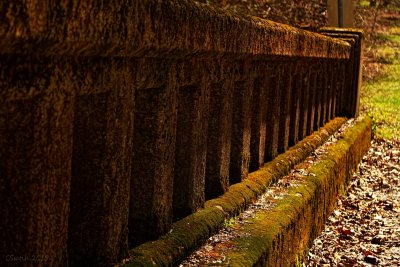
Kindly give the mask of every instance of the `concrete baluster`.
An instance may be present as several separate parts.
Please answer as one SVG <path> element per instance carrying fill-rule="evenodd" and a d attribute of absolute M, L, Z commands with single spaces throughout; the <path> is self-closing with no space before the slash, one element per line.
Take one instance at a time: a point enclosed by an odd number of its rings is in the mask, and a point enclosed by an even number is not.
<path fill-rule="evenodd" d="M 139 62 L 135 96 L 132 172 L 129 217 L 129 240 L 131 245 L 137 245 L 149 240 L 155 239 L 169 230 L 172 222 L 173 181 L 174 173 L 176 126 L 177 114 L 176 110 L 177 102 L 176 63 L 170 60 L 144 59 Z"/>
<path fill-rule="evenodd" d="M 288 148 L 289 144 L 289 132 L 291 116 L 291 112 L 292 82 L 295 78 L 293 73 L 294 69 L 294 65 L 292 61 L 283 63 L 280 75 L 280 91 L 281 91 L 280 95 L 280 99 L 279 126 L 278 148 L 278 152 L 281 153 L 285 152 Z"/>
<path fill-rule="evenodd" d="M 315 110 L 314 117 L 314 121 L 313 126 L 314 124 L 314 129 L 312 130 L 317 130 L 320 126 L 322 110 L 323 90 L 324 81 L 323 77 L 321 73 L 321 69 L 323 68 L 323 64 L 320 60 L 318 63 L 318 68 L 319 68 L 316 72 L 316 79 L 315 98 L 314 102 Z"/>
<path fill-rule="evenodd" d="M 130 187 L 132 150 L 133 90 L 132 86 L 135 64 L 128 64 L 122 60 L 99 59 L 81 59 L 76 69 L 79 86 L 75 106 L 73 141 L 72 172 L 68 244 L 69 250 L 69 266 L 75 266 L 90 265 L 103 266 L 113 263 L 117 259 L 121 260 L 128 255 L 127 235 Z"/>
<path fill-rule="evenodd" d="M 192 73 L 179 76 L 191 76 L 191 79 L 183 81 L 179 80 L 179 84 L 189 83 L 179 87 L 177 101 L 177 116 L 175 156 L 173 206 L 174 212 L 174 220 L 182 218 L 196 211 L 204 206 L 205 196 L 205 177 L 207 146 L 207 135 L 209 111 L 209 103 L 210 97 L 209 92 L 210 86 L 207 80 L 208 77 L 203 74 L 204 66 L 195 61 L 182 63 L 190 65 L 182 68 Z M 197 79 L 192 78 L 198 75 Z"/>
<path fill-rule="evenodd" d="M 360 95 L 359 97 L 360 92 L 362 77 L 362 64 L 361 66 L 362 58 L 362 44 L 361 40 L 363 35 L 360 36 L 355 33 L 351 42 L 352 46 L 351 53 L 351 57 L 349 61 L 349 73 L 351 76 L 351 90 L 349 96 L 349 104 L 347 113 L 349 117 L 356 117 L 359 112 L 359 103 Z"/>
<path fill-rule="evenodd" d="M 354 32 L 357 37 L 356 39 L 355 37 L 356 42 L 354 56 L 355 65 L 354 68 L 354 73 L 355 85 L 353 91 L 354 96 L 353 107 L 354 107 L 353 112 L 353 116 L 356 117 L 359 115 L 360 107 L 360 94 L 362 85 L 362 81 L 363 57 L 363 50 L 364 52 L 363 45 L 363 32 L 359 30 L 359 31 Z"/>
<path fill-rule="evenodd" d="M 329 77 L 328 62 L 325 60 L 321 62 L 321 69 L 320 73 L 321 83 L 319 88 L 321 91 L 321 104 L 319 125 L 320 127 L 324 126 L 327 121 L 328 106 L 329 98 L 329 83 L 328 85 Z"/>
<path fill-rule="evenodd" d="M 229 186 L 229 177 L 231 142 L 233 98 L 233 87 L 234 85 L 232 71 L 230 67 L 233 63 L 229 62 L 224 64 L 222 69 L 223 73 L 220 75 L 222 79 L 221 81 L 211 84 L 210 91 L 210 104 L 208 129 L 207 146 L 206 182 L 205 187 L 205 191 L 206 199 L 211 199 L 219 196 L 227 191 Z"/>
<path fill-rule="evenodd" d="M 267 81 L 268 89 L 268 99 L 267 116 L 267 120 L 268 124 L 266 132 L 265 155 L 265 162 L 269 161 L 275 158 L 278 154 L 279 121 L 280 114 L 281 94 L 282 91 L 280 85 L 281 73 L 279 64 L 268 64 L 270 70 L 268 74 L 268 83 Z"/>
<path fill-rule="evenodd" d="M 301 101 L 303 100 L 304 90 L 304 83 L 302 79 L 302 74 L 300 70 L 302 67 L 300 62 L 294 62 L 293 70 L 293 74 L 292 78 L 291 85 L 290 118 L 289 141 L 289 146 L 293 146 L 298 142 L 299 138 L 300 127 L 301 105 Z"/>
<path fill-rule="evenodd" d="M 333 62 L 327 60 L 327 65 L 326 67 L 327 73 L 326 77 L 327 81 L 327 99 L 326 110 L 325 123 L 329 122 L 331 119 L 332 106 L 333 96 L 333 88 L 332 77 L 334 69 L 333 68 Z"/>
<path fill-rule="evenodd" d="M 340 62 L 338 78 L 338 88 L 336 116 L 344 116 L 344 104 L 345 106 L 344 100 L 344 96 L 346 89 L 346 63 L 344 60 Z"/>
<path fill-rule="evenodd" d="M 309 105 L 311 91 L 310 93 L 311 86 L 310 77 L 310 73 L 308 70 L 304 70 L 301 67 L 300 72 L 300 77 L 301 83 L 300 81 L 301 89 L 300 87 L 301 92 L 300 109 L 299 130 L 299 140 L 300 140 L 304 139 L 307 135 L 307 127 L 309 111 L 308 107 Z M 309 61 L 305 61 L 307 62 L 308 65 Z"/>
<path fill-rule="evenodd" d="M 329 120 L 333 119 L 335 117 L 336 109 L 337 96 L 338 78 L 338 63 L 334 61 L 331 61 L 330 66 L 330 87 L 331 85 L 330 91 L 331 99 L 330 103 L 329 116 Z"/>
<path fill-rule="evenodd" d="M 74 97 L 75 93 L 71 68 L 68 61 L 60 59 L 13 56 L 0 56 L 0 160 L 0 204 L 1 216 L 0 225 L 1 251 L 0 266 L 66 266 L 67 260 L 67 237 L 71 172 L 72 138 Z"/>
<path fill-rule="evenodd" d="M 254 80 L 253 88 L 252 111 L 251 134 L 250 157 L 250 164 L 249 168 L 250 172 L 254 171 L 258 169 L 263 165 L 264 161 L 264 157 L 266 129 L 267 95 L 265 80 L 265 74 L 266 70 L 265 67 L 260 68 L 265 71 L 258 71 L 262 75 Z"/>
<path fill-rule="evenodd" d="M 237 80 L 234 85 L 233 100 L 233 109 L 231 141 L 230 166 L 230 170 L 229 175 L 231 184 L 237 183 L 241 181 L 247 176 L 249 168 L 250 154 L 251 121 L 251 105 L 253 85 L 253 78 L 251 77 L 252 73 L 250 71 L 250 61 L 237 61 L 235 76 Z"/>
<path fill-rule="evenodd" d="M 310 90 L 308 110 L 307 125 L 307 135 L 309 135 L 314 131 L 314 127 L 316 118 L 316 108 L 317 92 L 318 74 L 316 70 L 318 66 L 317 60 L 312 62 L 312 66 L 310 69 Z"/>

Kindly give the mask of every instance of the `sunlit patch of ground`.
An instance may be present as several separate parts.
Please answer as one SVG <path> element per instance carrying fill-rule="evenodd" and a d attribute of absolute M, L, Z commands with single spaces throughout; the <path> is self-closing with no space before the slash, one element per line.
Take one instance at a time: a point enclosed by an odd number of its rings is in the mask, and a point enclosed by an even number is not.
<path fill-rule="evenodd" d="M 400 49 L 400 27 L 396 26 L 385 29 L 387 31 L 377 33 L 375 37 L 375 43 L 368 47 L 366 53 L 374 53 L 375 60 L 383 65 L 383 74 L 374 79 L 364 82 L 361 95 L 361 105 L 362 111 L 366 113 L 373 119 L 374 125 L 374 132 L 377 137 L 381 137 L 385 139 L 400 138 Z M 400 17 L 397 22 L 400 24 Z"/>

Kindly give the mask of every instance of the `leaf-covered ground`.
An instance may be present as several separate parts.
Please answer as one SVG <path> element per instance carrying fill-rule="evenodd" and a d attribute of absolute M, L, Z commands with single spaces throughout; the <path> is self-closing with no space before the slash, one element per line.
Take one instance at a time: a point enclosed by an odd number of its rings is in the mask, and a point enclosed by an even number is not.
<path fill-rule="evenodd" d="M 370 150 L 359 165 L 359 170 L 355 173 L 346 195 L 341 197 L 338 201 L 336 210 L 331 215 L 322 234 L 316 239 L 309 253 L 308 261 L 304 266 L 372 266 L 376 265 L 383 266 L 400 266 L 400 141 L 385 141 L 381 139 L 373 141 Z"/>

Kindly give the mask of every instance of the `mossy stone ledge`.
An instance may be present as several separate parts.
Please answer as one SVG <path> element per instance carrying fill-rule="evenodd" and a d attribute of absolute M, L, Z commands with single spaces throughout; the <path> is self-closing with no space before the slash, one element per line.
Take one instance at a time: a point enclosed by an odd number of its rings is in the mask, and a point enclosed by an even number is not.
<path fill-rule="evenodd" d="M 300 251 L 305 251 L 310 240 L 316 235 L 323 224 L 324 220 L 314 221 L 320 211 L 325 216 L 332 207 L 338 192 L 346 181 L 366 150 L 369 146 L 371 133 L 371 121 L 365 117 L 353 127 L 346 132 L 344 136 L 335 146 L 331 148 L 326 160 L 315 166 L 312 171 L 318 176 L 313 180 L 307 181 L 306 185 L 295 189 L 290 194 L 298 194 L 282 201 L 269 214 L 260 214 L 255 219 L 253 233 L 250 238 L 246 237 L 238 242 L 244 242 L 239 247 L 244 248 L 237 251 L 233 250 L 230 256 L 237 266 L 252 266 L 262 262 L 279 262 L 278 258 L 280 254 L 283 260 L 283 249 L 276 257 L 274 247 L 277 241 L 292 244 L 297 247 L 291 259 L 296 257 Z M 145 243 L 129 251 L 131 256 L 125 266 L 176 266 L 192 251 L 198 247 L 221 227 L 226 219 L 237 215 L 274 182 L 288 174 L 293 167 L 301 162 L 323 143 L 346 122 L 346 118 L 336 118 L 270 162 L 266 163 L 261 169 L 252 173 L 242 182 L 231 186 L 227 193 L 218 198 L 207 201 L 204 209 L 186 217 L 173 224 L 171 231 L 157 240 Z M 295 245 L 292 239 L 299 239 L 303 245 Z M 328 193 L 332 188 L 335 192 L 328 195 L 321 193 L 322 189 Z M 341 179 L 331 179 L 337 173 L 342 175 Z M 327 202 L 332 203 L 327 206 L 322 204 Z M 293 246 L 284 245 L 292 250 Z M 295 232 L 298 226 L 301 232 Z M 243 244 L 249 244 L 248 250 Z M 325 198 L 322 202 L 318 198 Z M 303 195 L 300 199 L 298 195 Z M 329 210 L 324 210 L 325 206 Z"/>
<path fill-rule="evenodd" d="M 247 220 L 240 231 L 247 233 L 229 242 L 231 250 L 219 251 L 219 245 L 214 248 L 213 253 L 223 253 L 226 259 L 220 266 L 297 266 L 296 263 L 301 262 L 305 256 L 314 239 L 321 232 L 328 217 L 334 208 L 338 196 L 343 192 L 359 162 L 368 149 L 371 141 L 371 120 L 365 116 L 356 125 L 346 131 L 341 139 L 327 148 L 327 152 L 320 161 L 310 167 L 307 172 L 311 174 L 306 176 L 299 187 L 291 187 L 285 197 L 277 202 L 275 207 L 269 210 L 261 210 L 256 212 L 254 218 Z"/>

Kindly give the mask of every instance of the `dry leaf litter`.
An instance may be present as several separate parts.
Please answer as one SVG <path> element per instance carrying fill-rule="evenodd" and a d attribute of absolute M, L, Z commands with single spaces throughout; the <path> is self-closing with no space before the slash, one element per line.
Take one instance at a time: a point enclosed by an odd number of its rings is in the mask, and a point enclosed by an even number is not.
<path fill-rule="evenodd" d="M 308 266 L 400 266 L 400 188 L 399 184 L 400 174 L 400 140 L 395 141 L 373 140 L 370 148 L 360 164 L 358 170 L 354 175 L 346 195 L 339 198 L 337 207 L 330 217 L 322 234 L 315 240 L 308 257 L 308 262 L 303 265 Z"/>

